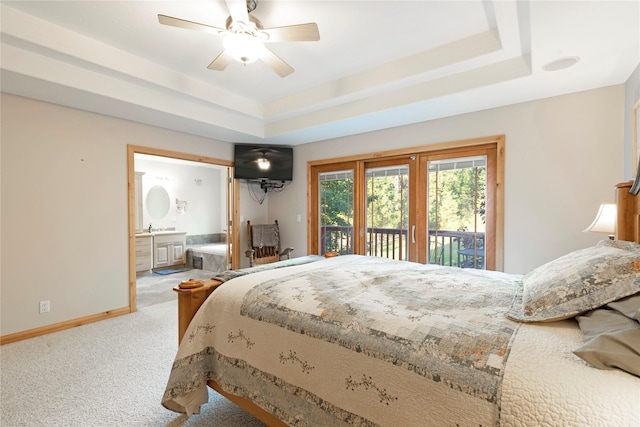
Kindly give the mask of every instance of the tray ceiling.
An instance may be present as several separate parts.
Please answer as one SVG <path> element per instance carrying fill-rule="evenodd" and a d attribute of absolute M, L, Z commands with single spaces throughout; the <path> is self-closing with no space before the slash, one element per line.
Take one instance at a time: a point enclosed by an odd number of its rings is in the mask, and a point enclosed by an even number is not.
<path fill-rule="evenodd" d="M 296 70 L 283 79 L 259 61 L 245 66 L 232 62 L 225 71 L 212 71 L 206 67 L 222 50 L 222 36 L 159 25 L 157 15 L 164 14 L 223 28 L 229 12 L 223 0 L 179 1 L 1 1 L 1 91 L 228 142 L 262 142 L 294 145 L 387 128 L 626 82 L 640 62 L 640 1 L 320 1 L 260 0 L 253 14 L 269 27 L 316 21 L 321 41 L 269 43 L 269 47 Z M 546 63 L 569 57 L 579 58 L 574 66 L 556 71 L 544 70 Z"/>

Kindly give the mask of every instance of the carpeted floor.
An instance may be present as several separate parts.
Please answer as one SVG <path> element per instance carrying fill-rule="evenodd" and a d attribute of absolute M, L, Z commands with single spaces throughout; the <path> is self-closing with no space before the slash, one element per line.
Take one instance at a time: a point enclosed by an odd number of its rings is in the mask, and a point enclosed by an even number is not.
<path fill-rule="evenodd" d="M 160 403 L 177 348 L 177 300 L 144 307 L 135 313 L 27 340 L 0 346 L 1 425 L 5 427 L 32 426 L 110 427 L 115 426 L 227 426 L 264 426 L 260 422 L 210 389 L 208 404 L 202 407 L 202 414 L 189 417 L 166 410 Z"/>

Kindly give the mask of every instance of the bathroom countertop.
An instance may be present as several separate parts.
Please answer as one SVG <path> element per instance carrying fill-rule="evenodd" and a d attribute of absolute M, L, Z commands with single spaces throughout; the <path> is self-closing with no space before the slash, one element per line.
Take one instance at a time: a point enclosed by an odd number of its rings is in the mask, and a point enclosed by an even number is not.
<path fill-rule="evenodd" d="M 162 235 L 181 234 L 185 234 L 187 233 L 183 231 L 171 230 L 163 230 L 161 231 L 154 231 L 150 233 L 148 232 L 136 233 L 136 236 L 151 236 Z"/>

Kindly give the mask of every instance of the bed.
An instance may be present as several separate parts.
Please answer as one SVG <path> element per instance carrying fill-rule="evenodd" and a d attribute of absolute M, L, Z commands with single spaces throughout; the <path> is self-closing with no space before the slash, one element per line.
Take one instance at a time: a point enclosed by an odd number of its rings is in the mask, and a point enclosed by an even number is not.
<path fill-rule="evenodd" d="M 251 274 L 228 275 L 195 288 L 182 290 L 181 299 L 211 294 L 181 331 L 181 341 L 162 402 L 166 409 L 196 415 L 207 399 L 207 384 L 269 425 L 437 425 L 466 426 L 595 425 L 640 426 L 640 245 L 634 242 L 605 240 L 594 246 L 569 254 L 524 275 L 398 262 L 379 258 L 352 256 L 332 257 L 280 268 L 265 268 Z M 632 183 L 618 185 L 618 237 L 638 242 L 638 200 L 625 193 Z"/>

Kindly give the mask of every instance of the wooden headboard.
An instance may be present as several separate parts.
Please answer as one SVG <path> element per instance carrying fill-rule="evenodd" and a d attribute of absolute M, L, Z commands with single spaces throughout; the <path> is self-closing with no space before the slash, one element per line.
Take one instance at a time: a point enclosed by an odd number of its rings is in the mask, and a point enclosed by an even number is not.
<path fill-rule="evenodd" d="M 632 241 L 640 243 L 640 194 L 634 196 L 629 191 L 634 181 L 629 182 L 621 183 L 616 185 L 617 223 L 615 239 L 620 240 Z"/>

